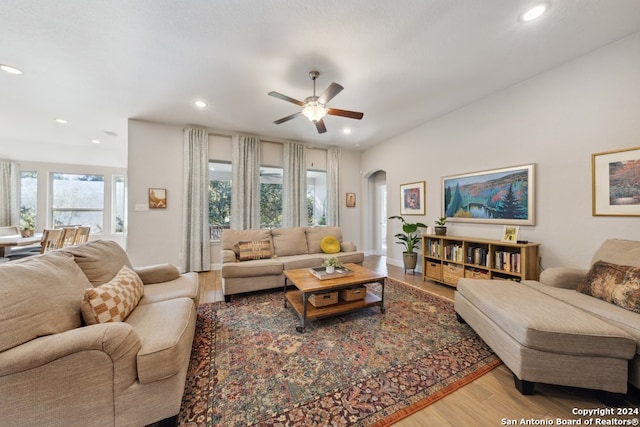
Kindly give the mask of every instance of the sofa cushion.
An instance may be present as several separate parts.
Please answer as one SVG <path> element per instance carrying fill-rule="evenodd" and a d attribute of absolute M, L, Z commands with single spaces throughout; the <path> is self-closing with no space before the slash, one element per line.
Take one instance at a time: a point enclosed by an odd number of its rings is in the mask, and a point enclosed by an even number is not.
<path fill-rule="evenodd" d="M 92 286 L 82 271 L 76 264 L 71 256 L 61 252 L 52 252 L 47 254 L 25 258 L 14 262 L 0 264 L 0 325 L 0 352 L 14 347 L 41 336 L 64 332 L 82 326 L 80 304 L 85 288 Z"/>
<path fill-rule="evenodd" d="M 634 338 L 623 330 L 578 308 L 548 296 L 524 284 L 498 280 L 475 280 L 463 278 L 459 280 L 457 290 L 464 297 L 514 339 L 525 347 L 541 351 L 579 355 L 600 356 L 631 359 L 635 354 L 636 344 Z"/>
<path fill-rule="evenodd" d="M 308 252 L 305 229 L 301 227 L 294 227 L 292 228 L 284 228 L 271 230 L 274 245 L 275 255 L 279 257 L 284 256 L 307 254 Z"/>
<path fill-rule="evenodd" d="M 587 275 L 578 285 L 576 289 L 577 291 L 616 305 L 623 308 L 640 314 L 640 267 L 633 267 L 614 264 L 603 261 L 597 261 L 592 266 Z"/>
<path fill-rule="evenodd" d="M 271 240 L 271 230 L 267 229 L 234 230 L 226 229 L 222 232 L 221 241 L 221 249 L 226 250 L 233 250 L 237 258 L 239 254 L 238 242 L 243 241 L 252 241 Z"/>
<path fill-rule="evenodd" d="M 306 268 L 317 267 L 321 266 L 324 260 L 321 254 L 315 255 L 306 254 L 304 255 L 293 255 L 285 257 L 280 258 L 283 265 L 284 270 L 288 270 L 302 268 Z"/>
<path fill-rule="evenodd" d="M 145 284 L 144 289 L 144 294 L 138 305 L 184 297 L 192 299 L 197 305 L 199 298 L 199 277 L 197 272 L 189 272 L 180 275 L 177 279 L 169 281 L 161 282 L 150 284 Z"/>
<path fill-rule="evenodd" d="M 100 323 L 124 321 L 137 305 L 143 294 L 143 283 L 139 276 L 132 270 L 125 265 L 116 275 L 113 279 L 106 283 L 97 287 L 87 289 L 82 302 L 82 312 L 85 322 L 89 325 Z"/>
<path fill-rule="evenodd" d="M 135 268 L 134 270 L 138 275 L 144 284 L 151 284 L 167 282 L 178 279 L 180 277 L 180 273 L 174 265 L 168 264 L 159 264 L 148 266 Z"/>
<path fill-rule="evenodd" d="M 607 262 L 620 265 L 626 265 L 636 267 L 640 267 L 640 241 L 635 241 L 619 239 L 610 239 L 603 242 L 592 258 L 591 264 L 593 264 L 597 261 L 601 260 Z"/>
<path fill-rule="evenodd" d="M 278 259 L 265 259 L 263 260 L 256 260 L 244 262 L 227 263 L 223 264 L 221 274 L 223 278 L 244 277 L 257 277 L 271 275 L 278 275 L 282 274 L 283 268 L 283 262 Z"/>
<path fill-rule="evenodd" d="M 129 258 L 123 248 L 117 243 L 113 241 L 101 240 L 96 240 L 81 245 L 65 248 L 61 250 L 73 255 L 75 261 L 85 274 L 93 286 L 97 286 L 109 281 L 125 266 L 132 268 Z"/>
<path fill-rule="evenodd" d="M 321 243 L 322 239 L 328 236 L 334 237 L 338 242 L 342 242 L 342 232 L 340 227 L 328 226 L 322 226 L 318 227 L 309 227 L 305 229 L 307 244 L 307 250 L 309 254 L 322 253 Z"/>
<path fill-rule="evenodd" d="M 179 372 L 188 362 L 195 326 L 196 315 L 194 302 L 188 298 L 180 298 L 171 300 L 157 302 L 152 304 L 140 305 L 134 310 L 126 320 L 126 323 L 131 325 L 140 338 L 142 346 L 137 355 L 137 368 L 138 378 L 141 383 L 145 384 L 171 377 Z"/>
<path fill-rule="evenodd" d="M 272 257 L 272 246 L 270 238 L 269 240 L 255 241 L 250 241 L 246 242 L 244 241 L 238 242 L 238 246 L 239 250 L 238 259 L 240 261 L 244 261 L 262 259 L 267 259 Z"/>
<path fill-rule="evenodd" d="M 335 254 L 340 252 L 340 242 L 333 236 L 325 236 L 321 241 L 320 245 L 323 253 L 330 254 Z"/>

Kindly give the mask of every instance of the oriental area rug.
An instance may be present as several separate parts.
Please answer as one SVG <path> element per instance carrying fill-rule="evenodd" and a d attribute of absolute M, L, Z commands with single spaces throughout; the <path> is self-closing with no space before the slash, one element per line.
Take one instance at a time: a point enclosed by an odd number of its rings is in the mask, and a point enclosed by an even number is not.
<path fill-rule="evenodd" d="M 300 321 L 291 307 L 285 308 L 282 290 L 235 296 L 231 303 L 208 303 L 199 306 L 196 333 L 179 421 L 181 426 L 373 426 L 389 425 L 419 410 L 481 376 L 500 364 L 499 359 L 468 325 L 456 321 L 453 302 L 393 279 L 387 279 L 385 290 L 385 314 L 377 307 L 331 318 L 307 321 L 305 333 L 295 332 Z M 370 284 L 367 291 L 380 294 L 380 284 Z"/>

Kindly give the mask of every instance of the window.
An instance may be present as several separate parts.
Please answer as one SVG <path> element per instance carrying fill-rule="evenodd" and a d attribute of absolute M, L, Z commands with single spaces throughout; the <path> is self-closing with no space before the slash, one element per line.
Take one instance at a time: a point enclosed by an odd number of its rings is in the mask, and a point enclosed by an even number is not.
<path fill-rule="evenodd" d="M 91 227 L 91 233 L 102 233 L 103 229 L 104 185 L 104 177 L 100 175 L 89 175 L 54 173 L 52 177 L 52 225 L 56 227 L 82 225 Z"/>
<path fill-rule="evenodd" d="M 229 228 L 231 217 L 231 164 L 227 163 L 210 161 L 209 164 L 209 221 L 212 239 L 219 239 L 219 235 L 221 228 Z"/>
<path fill-rule="evenodd" d="M 20 228 L 22 229 L 35 230 L 37 223 L 37 172 L 29 171 L 21 171 L 20 190 Z"/>
<path fill-rule="evenodd" d="M 277 228 L 282 226 L 283 192 L 283 168 L 279 168 L 262 166 L 260 169 L 260 220 L 261 228 Z"/>
<path fill-rule="evenodd" d="M 113 187 L 112 191 L 113 197 L 113 210 L 112 219 L 113 217 L 112 230 L 113 233 L 124 233 L 125 215 L 125 179 L 123 175 L 113 175 Z"/>
<path fill-rule="evenodd" d="M 327 175 L 326 171 L 321 171 L 307 170 L 307 201 L 308 225 L 312 226 L 316 225 L 326 225 L 327 193 Z"/>

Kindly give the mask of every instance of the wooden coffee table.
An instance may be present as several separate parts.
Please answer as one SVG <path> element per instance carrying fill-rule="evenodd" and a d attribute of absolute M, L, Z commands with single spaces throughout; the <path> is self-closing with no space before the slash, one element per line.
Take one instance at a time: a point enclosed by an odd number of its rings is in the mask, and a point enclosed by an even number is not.
<path fill-rule="evenodd" d="M 294 269 L 284 271 L 285 278 L 284 293 L 285 298 L 284 303 L 286 308 L 288 301 L 300 317 L 300 326 L 296 327 L 297 332 L 304 332 L 307 320 L 338 315 L 374 306 L 379 306 L 384 314 L 384 290 L 386 277 L 356 264 L 345 264 L 346 267 L 354 271 L 353 275 L 331 279 L 320 280 L 311 273 L 309 268 Z M 380 283 L 382 288 L 380 297 L 367 291 L 364 299 L 349 302 L 340 300 L 337 304 L 321 307 L 315 307 L 308 300 L 309 296 L 315 294 L 322 294 L 368 283 Z M 287 290 L 288 285 L 294 285 L 296 290 Z"/>

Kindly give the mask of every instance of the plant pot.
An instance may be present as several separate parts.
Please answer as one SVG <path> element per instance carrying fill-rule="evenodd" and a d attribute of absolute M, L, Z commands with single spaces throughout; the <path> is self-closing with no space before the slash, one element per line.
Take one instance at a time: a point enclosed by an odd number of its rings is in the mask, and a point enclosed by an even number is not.
<path fill-rule="evenodd" d="M 417 253 L 411 253 L 403 252 L 403 258 L 404 268 L 407 269 L 415 269 L 417 263 L 417 259 L 418 259 Z"/>
<path fill-rule="evenodd" d="M 21 236 L 25 238 L 28 237 L 30 237 L 34 235 L 34 231 L 32 230 L 28 230 L 25 229 L 21 230 Z"/>
<path fill-rule="evenodd" d="M 335 266 L 327 266 L 326 269 L 326 273 L 329 274 L 333 274 L 335 271 Z"/>
<path fill-rule="evenodd" d="M 435 235 L 446 235 L 447 226 L 436 226 L 434 227 Z"/>

